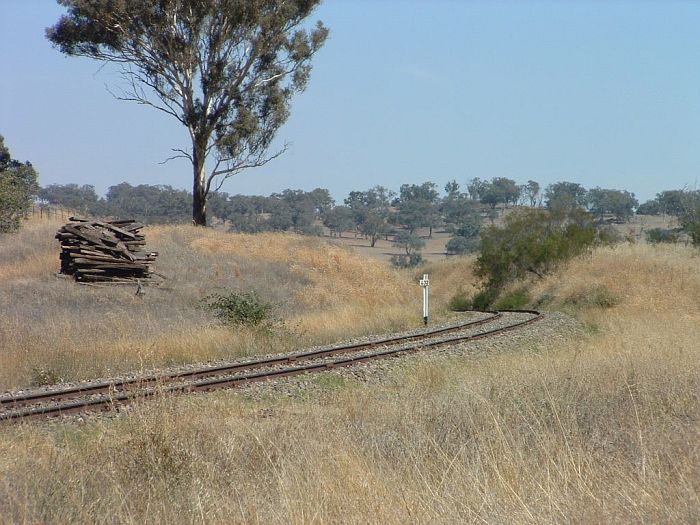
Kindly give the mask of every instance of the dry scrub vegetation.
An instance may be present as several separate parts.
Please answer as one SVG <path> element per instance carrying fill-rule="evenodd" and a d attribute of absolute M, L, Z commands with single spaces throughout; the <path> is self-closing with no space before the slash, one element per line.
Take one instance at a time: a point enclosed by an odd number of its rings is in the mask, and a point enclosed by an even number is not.
<path fill-rule="evenodd" d="M 146 228 L 148 248 L 161 253 L 155 268 L 169 278 L 163 286 L 148 288 L 143 298 L 135 297 L 135 287 L 102 287 L 80 286 L 67 279 L 57 279 L 59 246 L 52 236 L 59 224 L 29 223 L 19 234 L 0 238 L 0 300 L 3 305 L 0 334 L 0 390 L 36 383 L 96 377 L 184 362 L 231 358 L 325 343 L 340 338 L 402 328 L 418 321 L 421 307 L 414 298 L 415 312 L 405 305 L 421 291 L 405 286 L 408 274 L 398 272 L 377 261 L 364 259 L 344 249 L 313 238 L 281 234 L 237 235 L 180 226 Z M 274 315 L 280 320 L 274 332 L 221 326 L 201 307 L 203 299 L 214 292 L 255 290 L 263 300 L 275 305 Z"/>
<path fill-rule="evenodd" d="M 589 329 L 585 338 L 563 338 L 503 354 L 435 360 L 412 370 L 397 366 L 383 385 L 370 385 L 313 376 L 322 392 L 294 397 L 254 397 L 228 392 L 160 400 L 139 406 L 117 419 L 76 424 L 27 425 L 2 429 L 0 444 L 0 522 L 175 523 L 697 523 L 700 519 L 700 358 L 698 340 L 700 324 L 700 260 L 695 252 L 681 248 L 633 246 L 600 250 L 534 285 L 533 300 L 544 308 L 563 309 L 579 317 Z M 193 270 L 200 260 L 228 280 L 231 264 L 240 265 L 240 278 L 268 264 L 275 272 L 295 313 L 286 319 L 323 338 L 362 321 L 366 314 L 405 300 L 415 285 L 412 274 L 397 274 L 307 239 L 229 237 L 197 230 L 165 228 L 148 233 L 167 259 L 168 248 L 181 259 L 167 263 L 173 271 L 180 265 Z M 3 273 L 3 288 L 26 286 L 51 298 L 64 291 L 74 311 L 85 314 L 107 301 L 129 301 L 116 292 L 79 289 L 42 277 L 46 247 L 24 255 L 35 262 L 29 277 Z M 436 296 L 450 296 L 458 286 L 471 287 L 468 258 L 432 264 Z M 386 288 L 361 300 L 351 293 L 358 278 L 334 272 L 338 266 Z M 174 298 L 199 296 L 197 276 L 182 274 L 171 282 Z M 179 301 L 160 305 L 177 320 L 180 335 L 195 323 Z M 335 290 L 322 308 L 315 308 L 308 286 Z M 401 325 L 413 314 L 396 310 L 394 319 L 378 317 L 377 323 Z M 36 333 L 53 328 L 54 319 L 34 318 Z M 304 310 L 325 326 L 304 325 Z M 82 352 L 100 359 L 96 344 Z M 443 284 L 448 275 L 461 279 L 455 284 Z M 20 353 L 10 366 L 23 367 Z M 358 311 L 343 302 L 358 300 Z M 34 316 L 42 311 L 37 298 Z M 369 331 L 379 324 L 361 326 Z"/>

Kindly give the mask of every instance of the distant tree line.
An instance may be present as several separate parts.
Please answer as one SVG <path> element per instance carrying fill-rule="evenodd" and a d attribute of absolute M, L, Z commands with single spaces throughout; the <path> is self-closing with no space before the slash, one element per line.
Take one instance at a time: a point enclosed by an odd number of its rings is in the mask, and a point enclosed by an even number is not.
<path fill-rule="evenodd" d="M 99 198 L 93 185 L 53 184 L 41 188 L 37 195 L 40 203 L 66 207 L 80 214 L 96 216 L 109 216 L 134 218 L 149 223 L 185 223 L 191 221 L 192 195 L 186 191 L 174 189 L 167 185 L 149 185 L 145 184 L 134 186 L 124 182 L 109 188 L 104 198 Z"/>
<path fill-rule="evenodd" d="M 421 246 L 417 233 L 421 228 L 430 238 L 437 227 L 453 235 L 446 246 L 448 254 L 461 254 L 473 252 L 477 249 L 484 220 L 493 221 L 503 210 L 517 206 L 546 209 L 555 217 L 568 215 L 571 210 L 580 210 L 588 213 L 598 224 L 627 221 L 635 214 L 666 214 L 678 217 L 683 229 L 694 239 L 700 237 L 696 230 L 700 205 L 700 191 L 672 190 L 659 193 L 656 198 L 640 205 L 634 195 L 626 190 L 595 188 L 587 189 L 578 183 L 563 181 L 547 185 L 542 192 L 539 182 L 531 180 L 521 185 L 506 177 L 497 177 L 490 180 L 474 178 L 466 182 L 463 190 L 456 180 L 448 182 L 441 193 L 435 183 L 403 184 L 397 192 L 382 186 L 375 186 L 363 191 L 351 191 L 342 203 L 336 203 L 327 189 L 319 188 L 309 191 L 288 189 L 268 196 L 230 195 L 221 191 L 210 196 L 209 209 L 214 220 L 223 221 L 233 231 L 252 233 L 267 231 L 292 231 L 302 234 L 321 235 L 324 227 L 334 236 L 352 235 L 365 237 L 373 248 L 379 239 L 393 239 L 406 253 L 400 264 L 417 261 Z M 42 202 L 67 207 L 84 214 L 134 217 L 149 223 L 190 223 L 191 193 L 164 185 L 131 185 L 126 182 L 110 187 L 104 197 L 98 197 L 92 185 L 53 184 L 40 189 L 37 195 Z"/>
<path fill-rule="evenodd" d="M 640 205 L 637 210 L 637 214 L 652 215 L 666 215 L 678 217 L 679 228 L 669 230 L 655 229 L 647 232 L 647 239 L 651 242 L 677 242 L 679 233 L 686 233 L 695 246 L 700 246 L 700 190 L 669 190 L 658 193 L 655 198 Z"/>

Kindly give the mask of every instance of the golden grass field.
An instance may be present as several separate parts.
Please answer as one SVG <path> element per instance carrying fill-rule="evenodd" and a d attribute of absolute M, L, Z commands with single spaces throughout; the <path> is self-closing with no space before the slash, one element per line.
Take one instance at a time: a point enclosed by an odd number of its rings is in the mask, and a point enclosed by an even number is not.
<path fill-rule="evenodd" d="M 0 523 L 698 523 L 700 517 L 700 256 L 685 247 L 623 245 L 598 251 L 531 285 L 533 303 L 577 316 L 586 333 L 498 353 L 426 362 L 413 370 L 398 365 L 380 385 L 313 378 L 316 387 L 306 395 L 248 396 L 229 391 L 200 396 L 167 398 L 141 405 L 114 419 L 6 427 L 0 433 Z M 41 367 L 65 378 L 89 377 L 121 370 L 291 348 L 295 345 L 412 326 L 420 320 L 416 272 L 399 272 L 318 240 L 284 235 L 240 236 L 184 227 L 149 228 L 146 232 L 149 245 L 161 252 L 158 270 L 172 277 L 162 289 L 149 289 L 142 301 L 131 290 L 82 287 L 51 276 L 58 264 L 58 249 L 51 237 L 55 225 L 29 225 L 17 236 L 0 239 L 0 294 L 7 313 L 0 322 L 0 383 L 6 388 L 29 384 Z M 211 322 L 196 305 L 202 296 L 218 289 L 253 287 L 280 305 L 281 326 L 270 335 L 224 329 Z M 469 293 L 474 285 L 469 257 L 429 263 L 436 314 L 445 315 L 445 304 L 460 287 Z"/>

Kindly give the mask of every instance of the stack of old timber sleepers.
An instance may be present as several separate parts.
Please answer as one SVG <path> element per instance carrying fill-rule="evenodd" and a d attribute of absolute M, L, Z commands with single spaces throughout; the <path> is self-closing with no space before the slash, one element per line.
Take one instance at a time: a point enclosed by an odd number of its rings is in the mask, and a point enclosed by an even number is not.
<path fill-rule="evenodd" d="M 75 217 L 70 217 L 71 222 L 61 227 L 55 237 L 60 241 L 62 250 L 60 257 L 62 274 L 73 275 L 76 281 L 83 282 L 110 283 L 119 283 L 140 282 L 145 279 L 150 279 L 153 274 L 152 263 L 156 260 L 157 252 L 145 253 L 144 248 L 146 243 L 144 235 L 138 232 L 144 225 L 133 220 L 91 221 Z"/>

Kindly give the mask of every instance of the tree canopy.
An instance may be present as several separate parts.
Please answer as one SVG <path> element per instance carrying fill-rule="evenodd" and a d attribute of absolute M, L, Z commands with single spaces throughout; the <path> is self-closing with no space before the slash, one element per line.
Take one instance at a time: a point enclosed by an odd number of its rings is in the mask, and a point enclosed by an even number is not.
<path fill-rule="evenodd" d="M 269 154 L 268 150 L 279 127 L 288 119 L 291 96 L 305 88 L 311 69 L 310 60 L 323 44 L 329 31 L 319 21 L 313 29 L 303 25 L 321 0 L 163 0 L 156 2 L 137 0 L 58 0 L 68 11 L 55 25 L 47 29 L 47 37 L 60 51 L 70 56 L 83 56 L 120 65 L 126 86 L 118 98 L 149 106 L 170 115 L 188 129 L 191 147 L 174 149 L 174 158 L 188 158 L 193 168 L 193 223 L 206 225 L 206 200 L 211 191 L 219 189 L 226 178 L 247 168 L 263 165 L 285 149 Z M 212 161 L 207 170 L 205 163 L 208 158 Z"/>
<path fill-rule="evenodd" d="M 11 232 L 19 229 L 21 216 L 31 207 L 32 201 L 38 190 L 37 174 L 30 162 L 22 162 L 12 159 L 9 149 L 4 145 L 4 138 L 0 134 L 0 232 Z"/>
<path fill-rule="evenodd" d="M 617 220 L 622 222 L 630 218 L 634 214 L 634 210 L 639 204 L 633 193 L 624 190 L 604 189 L 597 187 L 588 191 L 587 199 L 590 212 L 600 220 L 607 215 L 611 215 Z"/>
<path fill-rule="evenodd" d="M 586 205 L 587 192 L 585 188 L 577 183 L 562 181 L 547 186 L 544 197 L 546 206 L 549 210 L 558 213 L 566 213 L 576 208 L 582 208 Z"/>

